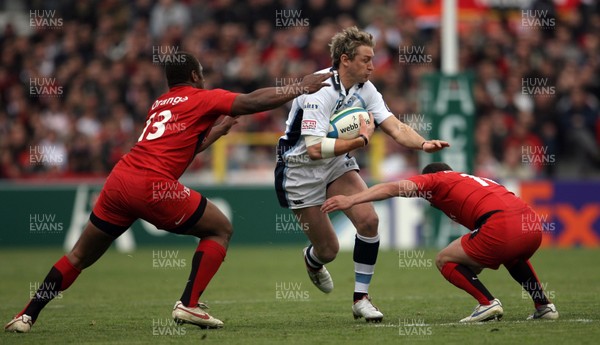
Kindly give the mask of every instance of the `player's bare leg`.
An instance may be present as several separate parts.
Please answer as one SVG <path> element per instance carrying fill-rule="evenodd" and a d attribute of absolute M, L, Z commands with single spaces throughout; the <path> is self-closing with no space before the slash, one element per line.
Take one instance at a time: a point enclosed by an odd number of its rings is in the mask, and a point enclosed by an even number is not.
<path fill-rule="evenodd" d="M 379 220 L 372 203 L 362 203 L 354 206 L 344 212 L 354 225 L 357 231 L 353 255 L 353 259 L 355 268 L 355 287 L 353 295 L 353 313 L 355 318 L 363 317 L 368 321 L 380 322 L 383 318 L 383 314 L 373 305 L 368 294 L 368 290 L 374 270 L 378 254 L 379 244 L 378 226 Z M 360 176 L 356 171 L 348 171 L 333 182 L 332 182 L 327 191 L 327 197 L 338 195 L 349 195 L 358 193 L 368 188 Z"/>
<path fill-rule="evenodd" d="M 5 331 L 18 332 L 28 332 L 37 319 L 42 309 L 54 298 L 69 287 L 75 280 L 83 269 L 87 268 L 99 259 L 111 245 L 115 238 L 105 233 L 89 222 L 71 251 L 56 262 L 33 297 L 25 308 L 10 322 L 5 327 Z"/>
<path fill-rule="evenodd" d="M 529 260 L 517 260 L 514 264 L 505 266 L 511 275 L 521 286 L 525 290 L 529 293 L 534 303 L 535 309 L 534 313 L 527 318 L 528 320 L 541 319 L 555 320 L 559 318 L 559 314 L 555 306 L 547 297 L 543 290 L 543 287 L 538 278 Z"/>
<path fill-rule="evenodd" d="M 328 293 L 332 291 L 334 286 L 331 276 L 324 265 L 334 260 L 339 250 L 339 243 L 332 225 L 327 215 L 321 212 L 319 206 L 313 206 L 300 209 L 293 210 L 298 222 L 306 229 L 305 233 L 311 244 L 303 250 L 305 263 L 309 277 L 315 286 L 323 292 Z"/>
<path fill-rule="evenodd" d="M 225 257 L 229 241 L 233 233 L 232 225 L 222 212 L 211 202 L 207 200 L 206 208 L 200 220 L 189 230 L 185 234 L 200 238 L 200 242 L 193 257 L 190 275 L 180 300 L 175 304 L 172 314 L 175 321 L 179 323 L 189 323 L 205 328 L 218 328 L 223 327 L 223 322 L 209 315 L 205 311 L 208 307 L 204 304 L 199 302 L 199 298 L 219 268 Z"/>
<path fill-rule="evenodd" d="M 458 238 L 437 254 L 436 261 L 436 265 L 444 277 L 451 283 L 457 287 L 465 291 L 478 300 L 479 304 L 470 316 L 462 319 L 461 322 L 479 322 L 488 321 L 501 318 L 503 314 L 503 310 L 502 305 L 498 299 L 495 299 L 477 277 L 484 267 L 466 254 L 461 244 L 461 238 Z"/>

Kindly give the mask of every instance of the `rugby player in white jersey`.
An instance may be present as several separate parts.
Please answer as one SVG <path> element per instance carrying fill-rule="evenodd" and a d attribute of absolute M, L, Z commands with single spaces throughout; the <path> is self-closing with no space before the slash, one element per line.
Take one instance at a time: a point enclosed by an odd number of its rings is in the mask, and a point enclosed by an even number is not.
<path fill-rule="evenodd" d="M 278 198 L 282 207 L 291 208 L 311 243 L 304 251 L 304 258 L 310 280 L 322 291 L 329 294 L 333 288 L 333 280 L 324 265 L 334 260 L 339 250 L 338 240 L 328 216 L 319 209 L 326 199 L 335 195 L 352 195 L 368 188 L 358 173 L 359 168 L 354 158 L 347 155 L 350 151 L 367 146 L 375 127 L 379 127 L 399 144 L 406 147 L 431 153 L 449 146 L 448 142 L 437 140 L 427 140 L 396 118 L 387 107 L 381 95 L 368 79 L 373 71 L 374 43 L 373 36 L 354 27 L 350 27 L 335 35 L 330 44 L 332 60 L 332 67 L 325 70 L 334 73 L 328 86 L 313 94 L 302 95 L 294 99 L 288 118 L 286 132 L 279 140 L 277 148 L 278 160 L 275 172 L 275 185 Z M 376 261 L 379 247 L 378 218 L 371 203 L 357 204 L 344 212 L 357 230 L 353 255 L 355 270 L 355 284 L 352 309 L 355 319 L 363 317 L 368 321 L 380 322 L 384 316 L 371 302 L 368 292 Z M 370 113 L 371 119 L 369 124 L 361 120 L 360 137 L 350 140 L 326 138 L 331 115 L 349 107 L 362 107 Z"/>

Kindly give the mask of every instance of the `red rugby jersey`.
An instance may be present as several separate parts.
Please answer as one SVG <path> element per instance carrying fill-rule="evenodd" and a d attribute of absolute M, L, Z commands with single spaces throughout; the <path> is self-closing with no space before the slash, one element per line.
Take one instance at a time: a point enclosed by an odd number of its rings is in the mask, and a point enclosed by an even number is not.
<path fill-rule="evenodd" d="M 477 219 L 489 211 L 498 210 L 519 209 L 527 206 L 523 201 L 503 186 L 492 180 L 463 173 L 451 171 L 444 171 L 435 173 L 415 176 L 408 179 L 418 185 L 419 196 L 425 197 L 432 205 L 444 212 L 447 216 L 471 230 L 474 230 L 474 226 Z"/>
<path fill-rule="evenodd" d="M 233 102 L 238 94 L 220 89 L 207 90 L 195 88 L 191 86 L 175 86 L 156 100 L 151 107 L 147 116 L 144 129 L 137 142 L 128 154 L 124 155 L 114 169 L 121 167 L 139 170 L 150 170 L 175 180 L 181 176 L 193 159 L 198 148 L 220 115 L 230 115 Z"/>

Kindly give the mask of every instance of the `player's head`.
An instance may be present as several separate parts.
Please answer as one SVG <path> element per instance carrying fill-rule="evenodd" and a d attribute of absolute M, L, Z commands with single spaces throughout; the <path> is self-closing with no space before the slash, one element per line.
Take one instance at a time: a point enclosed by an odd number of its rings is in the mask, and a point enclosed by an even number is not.
<path fill-rule="evenodd" d="M 364 83 L 369 79 L 370 75 L 374 69 L 372 60 L 374 55 L 373 48 L 375 44 L 372 34 L 359 30 L 355 25 L 336 34 L 332 39 L 330 45 L 330 49 L 333 67 L 338 70 L 343 74 L 350 78 L 353 83 Z"/>
<path fill-rule="evenodd" d="M 443 171 L 453 170 L 452 169 L 448 164 L 441 162 L 435 162 L 429 164 L 423 168 L 422 173 L 423 174 L 428 174 Z"/>
<path fill-rule="evenodd" d="M 191 85 L 197 88 L 204 88 L 204 80 L 202 72 L 202 67 L 197 59 L 192 54 L 185 52 L 177 52 L 165 63 L 165 72 L 169 88 L 179 84 L 186 84 Z"/>

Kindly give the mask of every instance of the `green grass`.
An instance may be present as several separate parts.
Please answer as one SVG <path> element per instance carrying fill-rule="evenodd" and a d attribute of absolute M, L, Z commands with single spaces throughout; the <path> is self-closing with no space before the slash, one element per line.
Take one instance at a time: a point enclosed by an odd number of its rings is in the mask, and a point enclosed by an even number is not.
<path fill-rule="evenodd" d="M 562 317 L 557 321 L 524 322 L 524 318 L 533 310 L 531 300 L 522 297 L 521 289 L 503 268 L 497 271 L 484 271 L 480 277 L 493 294 L 503 302 L 505 313 L 503 321 L 474 325 L 457 324 L 459 319 L 469 314 L 476 303 L 470 296 L 448 283 L 433 266 L 421 268 L 399 268 L 398 251 L 381 251 L 370 292 L 374 302 L 386 314 L 382 324 L 367 324 L 362 320 L 354 321 L 350 311 L 353 286 L 353 269 L 351 252 L 343 252 L 328 267 L 334 278 L 335 290 L 329 295 L 322 294 L 308 281 L 300 255 L 301 247 L 265 247 L 231 247 L 223 266 L 201 299 L 211 306 L 211 313 L 225 322 L 225 329 L 207 331 L 188 325 L 181 328 L 167 324 L 172 305 L 179 297 L 188 273 L 193 247 L 177 248 L 143 248 L 131 254 L 121 254 L 111 250 L 95 265 L 84 272 L 69 290 L 48 305 L 29 334 L 0 333 L 0 344 L 151 344 L 196 344 L 200 341 L 216 344 L 377 344 L 405 342 L 423 344 L 478 344 L 483 342 L 493 344 L 595 344 L 600 337 L 600 276 L 597 265 L 600 261 L 600 250 L 540 250 L 532 261 L 543 284 L 547 283 L 547 291 L 552 295 Z M 41 280 L 62 252 L 54 249 L 3 249 L 0 253 L 0 317 L 5 323 L 27 303 L 30 282 Z M 179 250 L 177 258 L 186 260 L 187 268 L 153 269 L 152 251 Z M 301 300 L 276 299 L 276 283 L 288 287 L 293 283 Z M 433 260 L 436 251 L 425 251 L 425 259 Z M 153 332 L 153 321 L 161 323 Z"/>

